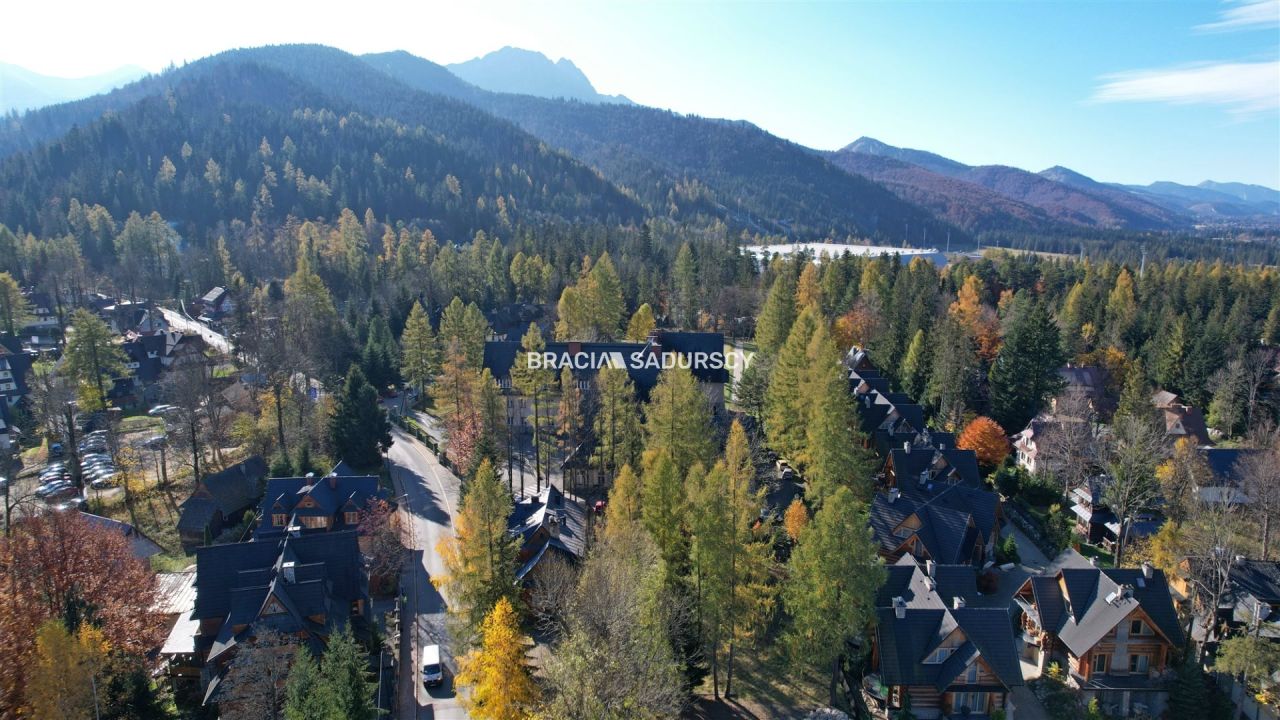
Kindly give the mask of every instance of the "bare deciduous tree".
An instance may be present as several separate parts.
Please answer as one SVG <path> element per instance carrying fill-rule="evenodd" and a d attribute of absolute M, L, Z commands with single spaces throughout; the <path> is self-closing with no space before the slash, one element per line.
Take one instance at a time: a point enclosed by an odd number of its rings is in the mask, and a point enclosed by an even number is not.
<path fill-rule="evenodd" d="M 1189 552 L 1187 560 L 1188 577 L 1199 606 L 1199 620 L 1204 637 L 1201 647 L 1218 638 L 1217 609 L 1230 590 L 1230 569 L 1237 556 L 1243 552 L 1237 539 L 1239 511 L 1235 505 L 1222 501 L 1200 503 L 1189 524 Z"/>
<path fill-rule="evenodd" d="M 1080 484 L 1093 473 L 1092 450 L 1095 444 L 1096 415 L 1088 397 L 1081 390 L 1069 390 L 1056 399 L 1053 416 L 1045 420 L 1041 436 L 1036 439 L 1037 465 L 1041 465 L 1062 483 L 1064 496 Z"/>
<path fill-rule="evenodd" d="M 1239 473 L 1242 493 L 1247 497 L 1250 511 L 1261 525 L 1262 560 L 1268 560 L 1269 556 L 1272 522 L 1280 513 L 1280 431 L 1268 424 L 1253 434 L 1251 439 L 1256 451 L 1240 460 Z"/>
<path fill-rule="evenodd" d="M 278 720 L 283 717 L 283 707 L 286 694 L 286 682 L 292 658 L 296 649 L 296 643 L 292 638 L 275 630 L 259 628 L 253 637 L 239 647 L 227 670 L 222 683 L 218 705 L 221 718 L 225 720 Z"/>
<path fill-rule="evenodd" d="M 1160 487 L 1156 477 L 1156 468 L 1168 451 L 1163 430 L 1158 424 L 1143 417 L 1123 415 L 1114 422 L 1105 444 L 1107 476 L 1102 494 L 1103 503 L 1117 516 L 1120 528 L 1116 544 L 1115 565 L 1121 567 L 1129 525 L 1137 514 L 1152 508 L 1160 495 Z"/>

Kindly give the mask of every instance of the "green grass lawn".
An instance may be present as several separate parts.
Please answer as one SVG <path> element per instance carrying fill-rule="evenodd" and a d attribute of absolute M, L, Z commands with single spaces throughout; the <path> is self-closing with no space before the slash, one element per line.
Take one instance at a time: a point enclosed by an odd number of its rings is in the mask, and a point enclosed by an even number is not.
<path fill-rule="evenodd" d="M 1086 558 L 1097 558 L 1099 567 L 1114 567 L 1114 557 L 1113 553 L 1095 545 L 1085 544 L 1081 543 L 1079 552 Z"/>

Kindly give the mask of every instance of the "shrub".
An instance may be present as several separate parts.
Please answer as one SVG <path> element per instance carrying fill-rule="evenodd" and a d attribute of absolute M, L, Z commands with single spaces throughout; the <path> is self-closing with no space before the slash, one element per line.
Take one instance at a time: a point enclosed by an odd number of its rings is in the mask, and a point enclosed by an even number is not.
<path fill-rule="evenodd" d="M 1002 564 L 1011 562 L 1016 563 L 1020 563 L 1020 558 L 1015 537 L 1011 532 L 1010 534 L 1006 536 L 997 544 L 995 553 L 997 562 Z"/>

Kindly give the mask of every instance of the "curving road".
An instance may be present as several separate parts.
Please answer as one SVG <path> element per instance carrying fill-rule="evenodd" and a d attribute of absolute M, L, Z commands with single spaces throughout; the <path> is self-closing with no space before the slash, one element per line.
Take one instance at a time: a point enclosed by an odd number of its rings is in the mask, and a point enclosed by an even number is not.
<path fill-rule="evenodd" d="M 400 720 L 462 720 L 469 717 L 458 701 L 452 685 L 457 668 L 445 626 L 447 602 L 431 583 L 431 578 L 445 574 L 443 562 L 436 550 L 441 541 L 453 535 L 452 518 L 458 504 L 460 481 L 424 444 L 393 425 L 393 444 L 387 454 L 391 475 L 409 519 L 407 539 L 411 552 L 411 560 L 402 577 L 402 594 L 406 596 L 411 613 L 403 619 L 402 652 L 413 660 L 402 664 L 399 685 Z M 420 649 L 429 644 L 440 645 L 442 658 L 448 668 L 443 687 L 426 689 L 421 682 Z"/>

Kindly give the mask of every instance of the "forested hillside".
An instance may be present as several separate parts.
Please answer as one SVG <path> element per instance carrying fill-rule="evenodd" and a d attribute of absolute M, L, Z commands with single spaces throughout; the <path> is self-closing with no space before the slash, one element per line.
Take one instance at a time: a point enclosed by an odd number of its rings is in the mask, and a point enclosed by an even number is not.
<path fill-rule="evenodd" d="M 795 234 L 806 237 L 858 235 L 896 244 L 905 240 L 918 245 L 928 226 L 932 237 L 942 237 L 950 227 L 917 206 L 900 200 L 877 184 L 841 171 L 808 149 L 772 135 L 748 123 L 730 123 L 637 106 L 589 104 L 483 92 L 444 77 L 438 65 L 405 53 L 391 53 L 364 58 L 415 88 L 453 95 L 516 123 L 533 134 L 600 169 L 605 176 L 640 199 L 651 213 L 679 220 L 717 218 L 755 232 Z M 968 236 L 957 230 L 957 242 Z"/>

